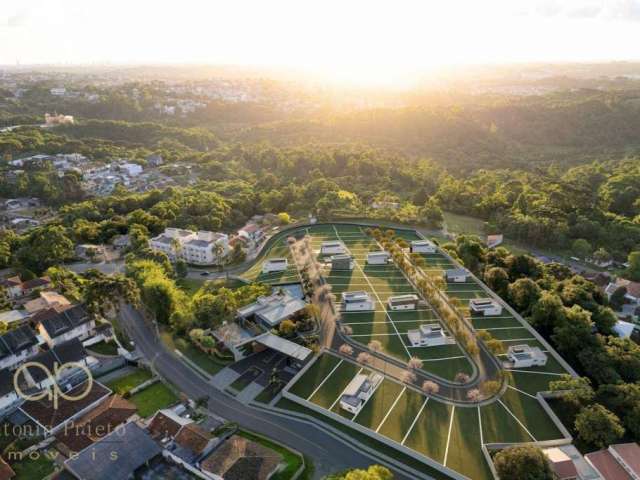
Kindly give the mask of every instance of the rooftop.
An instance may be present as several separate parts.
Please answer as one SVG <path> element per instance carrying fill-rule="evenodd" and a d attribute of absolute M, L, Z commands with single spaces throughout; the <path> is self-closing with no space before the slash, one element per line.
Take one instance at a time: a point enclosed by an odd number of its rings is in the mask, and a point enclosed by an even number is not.
<path fill-rule="evenodd" d="M 282 353 L 299 361 L 304 361 L 312 353 L 310 349 L 268 332 L 256 338 L 255 341 L 267 347 Z"/>
<path fill-rule="evenodd" d="M 225 442 L 201 463 L 201 468 L 206 471 L 222 477 L 226 480 L 267 480 L 283 459 L 279 454 L 259 444 L 238 435 L 234 435 Z"/>
<path fill-rule="evenodd" d="M 90 448 L 84 450 L 76 456 L 65 461 L 65 467 L 80 479 L 103 480 L 128 480 L 136 470 L 155 457 L 161 454 L 161 449 L 151 438 L 148 433 L 134 422 L 129 422 L 122 427 L 104 437 Z M 117 461 L 112 461 L 115 454 Z"/>
<path fill-rule="evenodd" d="M 98 382 L 93 381 L 90 389 L 85 396 L 74 401 L 65 399 L 61 397 L 58 398 L 58 409 L 53 409 L 53 399 L 44 398 L 40 400 L 28 400 L 23 403 L 20 410 L 43 427 L 49 431 L 61 426 L 71 420 L 85 409 L 95 403 L 106 398 L 110 394 L 110 390 Z M 87 381 L 82 383 L 65 393 L 69 396 L 80 396 L 87 388 Z"/>

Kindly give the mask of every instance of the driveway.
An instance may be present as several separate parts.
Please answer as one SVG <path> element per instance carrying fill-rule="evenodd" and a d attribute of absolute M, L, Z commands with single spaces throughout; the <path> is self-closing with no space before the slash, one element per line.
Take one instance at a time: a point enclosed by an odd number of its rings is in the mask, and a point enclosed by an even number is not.
<path fill-rule="evenodd" d="M 315 467 L 314 478 L 319 479 L 326 475 L 350 468 L 362 468 L 381 461 L 368 455 L 349 443 L 334 437 L 317 427 L 293 418 L 286 418 L 246 406 L 215 388 L 169 351 L 157 336 L 154 328 L 147 323 L 138 311 L 125 304 L 120 313 L 121 323 L 142 354 L 159 374 L 192 399 L 209 396 L 208 409 L 214 414 L 237 423 L 242 427 L 262 434 L 291 447 L 313 459 Z M 396 480 L 409 480 L 414 478 L 411 474 L 394 470 Z"/>

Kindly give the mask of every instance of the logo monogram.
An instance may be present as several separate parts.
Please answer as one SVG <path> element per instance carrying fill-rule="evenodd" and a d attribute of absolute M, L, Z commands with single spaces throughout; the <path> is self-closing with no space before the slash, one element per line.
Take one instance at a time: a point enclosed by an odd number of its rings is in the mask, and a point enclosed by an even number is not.
<path fill-rule="evenodd" d="M 77 401 L 86 397 L 92 389 L 93 379 L 91 372 L 85 365 L 77 362 L 69 362 L 59 365 L 56 361 L 53 366 L 53 372 L 44 364 L 37 362 L 26 362 L 15 371 L 13 380 L 16 393 L 23 399 L 31 401 L 37 401 L 46 398 L 53 402 L 54 411 L 58 409 L 59 397 L 69 401 Z M 24 392 L 20 386 L 18 380 L 21 372 L 24 378 L 25 373 L 29 367 L 36 368 L 44 372 L 47 378 L 52 381 L 52 385 L 43 391 L 32 394 Z M 83 370 L 88 379 L 84 391 L 78 394 L 70 395 L 62 390 L 56 381 L 61 379 L 61 372 L 76 368 Z"/>

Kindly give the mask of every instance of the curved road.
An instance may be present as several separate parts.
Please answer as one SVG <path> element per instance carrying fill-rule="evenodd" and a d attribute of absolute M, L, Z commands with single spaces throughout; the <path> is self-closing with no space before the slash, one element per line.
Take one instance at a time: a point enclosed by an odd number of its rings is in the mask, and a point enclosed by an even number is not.
<path fill-rule="evenodd" d="M 196 399 L 205 396 L 209 396 L 208 409 L 214 414 L 237 423 L 241 426 L 277 440 L 297 450 L 313 459 L 315 467 L 315 479 L 348 468 L 361 468 L 382 461 L 361 451 L 351 444 L 334 437 L 317 427 L 293 418 L 286 418 L 246 406 L 218 390 L 207 382 L 170 351 L 159 338 L 153 326 L 148 323 L 137 310 L 125 304 L 120 311 L 121 324 L 142 354 L 159 374 L 192 399 Z M 411 480 L 413 475 L 393 469 L 396 480 Z"/>

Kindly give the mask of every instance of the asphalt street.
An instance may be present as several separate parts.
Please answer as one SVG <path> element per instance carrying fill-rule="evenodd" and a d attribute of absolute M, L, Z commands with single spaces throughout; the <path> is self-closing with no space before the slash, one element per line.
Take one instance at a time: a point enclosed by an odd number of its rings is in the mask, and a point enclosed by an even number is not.
<path fill-rule="evenodd" d="M 365 467 L 380 461 L 370 456 L 348 442 L 337 439 L 319 428 L 293 418 L 287 418 L 245 406 L 209 384 L 198 374 L 165 347 L 153 327 L 147 323 L 138 311 L 125 304 L 121 310 L 120 315 L 122 324 L 142 355 L 150 362 L 157 373 L 191 398 L 196 399 L 209 396 L 208 409 L 214 414 L 237 423 L 241 426 L 276 440 L 295 449 L 313 459 L 315 468 L 314 478 L 321 478 L 326 475 L 349 468 Z M 394 470 L 396 480 L 409 480 L 414 477 L 410 474 Z"/>

